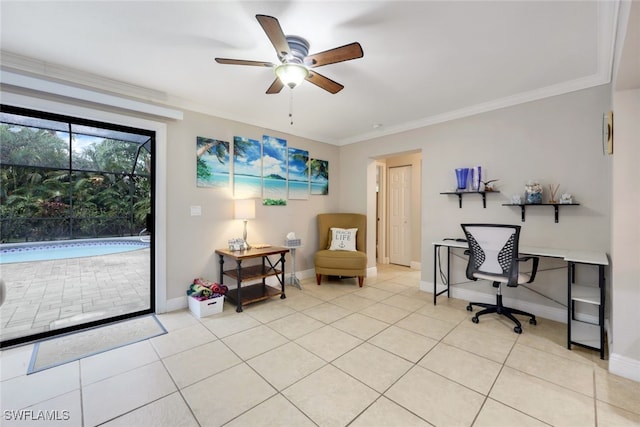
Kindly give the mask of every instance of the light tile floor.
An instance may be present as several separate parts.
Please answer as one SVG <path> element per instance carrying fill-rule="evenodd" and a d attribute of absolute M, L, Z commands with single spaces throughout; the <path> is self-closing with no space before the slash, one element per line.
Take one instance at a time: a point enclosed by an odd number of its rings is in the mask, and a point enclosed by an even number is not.
<path fill-rule="evenodd" d="M 33 349 L 31 345 L 5 350 L 0 354 L 2 426 L 52 425 L 77 426 L 389 426 L 640 426 L 640 384 L 608 373 L 606 361 L 600 361 L 597 352 L 578 348 L 566 350 L 566 326 L 540 318 L 537 327 L 524 323 L 524 332 L 517 336 L 508 322 L 484 316 L 478 325 L 472 323 L 464 301 L 441 297 L 434 307 L 431 294 L 418 291 L 419 272 L 392 266 L 380 266 L 378 276 L 368 278 L 360 289 L 353 278 L 317 286 L 313 280 L 303 280 L 303 290 L 288 288 L 286 300 L 274 299 L 245 307 L 242 314 L 226 303 L 224 312 L 199 320 L 185 310 L 158 315 L 168 334 L 27 376 L 25 372 Z M 69 419 L 49 422 L 13 420 L 17 414 L 46 414 Z"/>
<path fill-rule="evenodd" d="M 0 308 L 0 340 L 5 341 L 30 335 L 146 309 L 150 308 L 150 253 L 148 248 L 116 254 L 66 259 L 5 264 L 0 265 L 0 275 L 7 285 L 7 298 Z"/>

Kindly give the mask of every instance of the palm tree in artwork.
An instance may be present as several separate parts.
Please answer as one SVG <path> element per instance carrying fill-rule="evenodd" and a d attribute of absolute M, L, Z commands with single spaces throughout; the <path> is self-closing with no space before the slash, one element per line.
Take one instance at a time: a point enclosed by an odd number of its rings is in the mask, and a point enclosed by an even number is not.
<path fill-rule="evenodd" d="M 196 151 L 197 159 L 197 178 L 206 181 L 212 177 L 213 173 L 209 166 L 203 158 L 201 157 L 207 154 L 215 156 L 219 163 L 223 164 L 225 163 L 225 159 L 229 152 L 229 142 L 217 140 L 209 138 L 197 137 L 197 147 Z"/>
<path fill-rule="evenodd" d="M 217 159 L 220 163 L 224 164 L 225 157 L 229 152 L 229 142 L 223 141 L 207 138 L 197 137 L 197 157 L 199 158 L 206 154 L 215 155 Z"/>
<path fill-rule="evenodd" d="M 310 163 L 310 168 L 312 177 L 315 178 L 321 177 L 328 180 L 329 176 L 328 166 L 328 162 L 322 160 L 312 159 Z"/>

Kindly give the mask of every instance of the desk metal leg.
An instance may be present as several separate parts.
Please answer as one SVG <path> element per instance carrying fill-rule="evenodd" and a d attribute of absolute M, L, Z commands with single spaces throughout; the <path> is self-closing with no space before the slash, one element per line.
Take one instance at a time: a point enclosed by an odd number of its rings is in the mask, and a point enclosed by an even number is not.
<path fill-rule="evenodd" d="M 433 302 L 434 306 L 436 305 L 437 301 L 437 261 L 438 251 L 440 246 L 438 245 L 434 245 L 433 269 Z"/>
<path fill-rule="evenodd" d="M 436 305 L 437 300 L 437 296 L 438 296 L 446 292 L 449 299 L 450 295 L 450 288 L 449 284 L 450 270 L 450 247 L 447 246 L 447 266 L 446 283 L 443 283 L 447 288 L 437 293 L 438 260 L 439 252 L 440 245 L 434 245 L 434 272 L 433 289 L 433 293 L 434 305 Z"/>
<path fill-rule="evenodd" d="M 570 351 L 571 347 L 571 322 L 573 315 L 573 306 L 571 296 L 571 284 L 573 283 L 574 277 L 575 267 L 573 262 L 569 262 L 567 268 L 567 291 L 568 295 L 567 302 L 568 306 L 567 313 L 567 347 Z"/>
<path fill-rule="evenodd" d="M 599 265 L 599 277 L 600 297 L 599 316 L 600 338 L 600 358 L 604 361 L 605 351 L 604 316 L 605 314 L 605 293 L 606 295 L 605 276 L 604 265 Z"/>

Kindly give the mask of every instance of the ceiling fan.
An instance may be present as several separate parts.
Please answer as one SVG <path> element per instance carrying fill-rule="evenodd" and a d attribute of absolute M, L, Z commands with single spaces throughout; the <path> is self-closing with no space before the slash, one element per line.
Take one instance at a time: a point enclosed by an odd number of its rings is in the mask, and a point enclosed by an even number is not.
<path fill-rule="evenodd" d="M 356 42 L 322 52 L 308 55 L 309 45 L 308 41 L 301 37 L 292 35 L 286 37 L 276 17 L 258 14 L 256 17 L 276 51 L 280 64 L 276 64 L 269 62 L 220 58 L 215 58 L 216 62 L 222 64 L 257 66 L 275 68 L 276 78 L 266 92 L 268 94 L 275 94 L 280 92 L 285 84 L 292 89 L 299 85 L 302 81 L 306 80 L 327 91 L 334 94 L 342 90 L 344 86 L 318 73 L 314 69 L 321 66 L 346 61 L 363 57 L 363 51 L 360 44 Z"/>

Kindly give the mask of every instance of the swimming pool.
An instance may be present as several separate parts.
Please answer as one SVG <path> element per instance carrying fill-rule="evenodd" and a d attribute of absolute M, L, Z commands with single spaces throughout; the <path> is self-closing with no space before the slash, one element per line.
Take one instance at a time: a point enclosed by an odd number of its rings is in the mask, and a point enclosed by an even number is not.
<path fill-rule="evenodd" d="M 0 245 L 0 264 L 50 260 L 96 256 L 112 254 L 144 249 L 149 247 L 149 243 L 137 239 L 109 239 L 45 242 L 14 244 L 6 244 Z"/>

